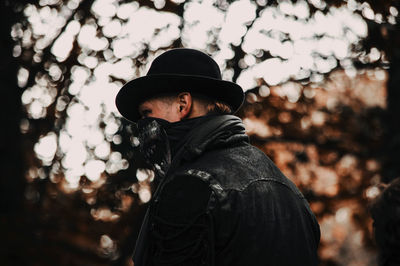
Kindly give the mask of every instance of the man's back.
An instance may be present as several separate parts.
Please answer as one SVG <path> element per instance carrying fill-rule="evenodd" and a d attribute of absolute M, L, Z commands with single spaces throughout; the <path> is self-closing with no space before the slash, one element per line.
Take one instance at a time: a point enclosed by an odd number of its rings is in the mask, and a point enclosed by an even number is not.
<path fill-rule="evenodd" d="M 152 265 L 317 265 L 317 256 L 316 252 L 320 237 L 319 226 L 306 201 L 295 185 L 284 176 L 268 157 L 245 141 L 247 137 L 236 127 L 227 127 L 223 129 L 218 128 L 203 134 L 204 142 L 210 142 L 203 146 L 202 141 L 195 143 L 194 150 L 190 153 L 190 145 L 187 146 L 188 155 L 183 157 L 181 166 L 176 169 L 164 186 L 151 211 L 151 228 L 152 242 L 149 254 L 153 254 Z"/>

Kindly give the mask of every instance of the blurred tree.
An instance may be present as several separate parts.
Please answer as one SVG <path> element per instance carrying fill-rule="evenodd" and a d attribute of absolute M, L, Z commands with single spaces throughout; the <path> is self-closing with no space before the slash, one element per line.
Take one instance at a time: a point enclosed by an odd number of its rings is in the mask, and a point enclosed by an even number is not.
<path fill-rule="evenodd" d="M 17 75 L 18 65 L 13 57 L 14 42 L 10 35 L 10 30 L 13 24 L 22 18 L 21 14 L 16 11 L 18 5 L 22 8 L 22 3 L 17 3 L 14 5 L 3 0 L 0 7 L 1 11 L 1 34 L 8 37 L 1 39 L 0 47 L 1 49 L 3 62 L 0 66 L 0 73 L 5 95 L 8 100 L 1 104 L 1 121 L 2 125 L 1 136 L 1 140 L 14 140 L 12 141 L 1 141 L 1 152 L 4 156 L 9 154 L 11 156 L 3 158 L 1 167 L 4 176 L 10 176 L 15 177 L 10 179 L 4 178 L 1 179 L 1 207 L 2 213 L 7 212 L 12 212 L 17 209 L 21 208 L 23 200 L 23 193 L 14 193 L 18 191 L 23 191 L 24 186 L 23 171 L 22 167 L 15 167 L 15 162 L 22 162 L 22 151 L 19 124 L 22 117 L 22 108 L 21 99 L 22 91 L 17 85 Z"/>
<path fill-rule="evenodd" d="M 1 1 L 2 39 L 1 78 L 7 99 L 2 105 L 1 150 L 3 154 L 1 187 L 2 203 L 1 228 L 6 230 L 7 248 L 0 264 L 43 265 L 125 265 L 132 250 L 145 205 L 151 196 L 153 174 L 146 170 L 136 151 L 137 141 L 133 127 L 119 117 L 113 105 L 114 96 L 123 83 L 145 73 L 149 62 L 160 52 L 173 47 L 188 46 L 208 51 L 222 67 L 224 78 L 239 82 L 247 91 L 248 99 L 240 114 L 244 118 L 253 142 L 267 153 L 302 189 L 325 228 L 331 225 L 333 215 L 344 224 L 349 216 L 358 226 L 367 235 L 370 229 L 366 210 L 361 208 L 368 200 L 366 194 L 374 192 L 380 175 L 385 183 L 399 175 L 400 166 L 398 154 L 400 147 L 399 96 L 399 3 L 395 1 L 312 0 L 308 1 L 208 1 L 148 0 L 132 1 L 56 0 L 24 1 Z M 354 259 L 334 241 L 339 236 L 344 247 L 355 243 L 345 239 L 345 233 L 333 226 L 332 235 L 327 234 L 320 250 L 324 265 L 343 265 Z M 387 105 L 378 102 L 382 95 L 369 94 L 366 90 L 384 86 L 383 69 L 388 69 Z M 341 253 L 348 261 L 336 259 L 331 249 Z M 367 245 L 372 245 L 370 237 L 366 235 Z M 377 99 L 370 105 L 367 97 Z M 357 75 L 356 68 L 366 72 Z"/>
<path fill-rule="evenodd" d="M 2 37 L 0 41 L 0 50 L 2 61 L 0 65 L 0 79 L 2 83 L 2 90 L 4 94 L 3 100 L 0 106 L 0 121 L 1 125 L 0 138 L 1 165 L 0 192 L 0 226 L 3 238 L 7 244 L 7 248 L 0 250 L 1 264 L 5 261 L 18 261 L 17 257 L 10 250 L 20 245 L 19 241 L 23 241 L 22 234 L 18 235 L 14 234 L 22 223 L 24 211 L 24 194 L 26 182 L 24 178 L 24 172 L 27 166 L 23 154 L 23 143 L 20 130 L 20 122 L 23 116 L 23 111 L 21 101 L 22 89 L 17 86 L 17 79 L 18 63 L 13 55 L 18 52 L 14 49 L 15 43 L 10 34 L 10 29 L 14 24 L 23 19 L 22 13 L 23 7 L 30 1 L 0 1 L 0 33 Z"/>

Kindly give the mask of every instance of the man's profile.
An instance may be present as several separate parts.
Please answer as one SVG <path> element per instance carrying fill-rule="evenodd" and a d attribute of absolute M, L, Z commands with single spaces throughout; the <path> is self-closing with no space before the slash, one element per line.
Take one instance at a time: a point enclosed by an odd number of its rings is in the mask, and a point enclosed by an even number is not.
<path fill-rule="evenodd" d="M 135 266 L 150 265 L 274 265 L 278 266 L 293 265 L 317 265 L 317 249 L 320 237 L 319 225 L 300 191 L 275 165 L 262 151 L 250 145 L 241 119 L 233 115 L 242 104 L 244 96 L 242 88 L 235 83 L 222 80 L 219 67 L 211 57 L 197 50 L 180 48 L 167 51 L 153 61 L 147 75 L 133 80 L 123 86 L 116 98 L 116 106 L 124 117 L 137 124 L 139 131 L 140 149 L 145 159 L 153 166 L 159 180 L 159 184 L 153 196 L 138 238 L 133 258 Z"/>

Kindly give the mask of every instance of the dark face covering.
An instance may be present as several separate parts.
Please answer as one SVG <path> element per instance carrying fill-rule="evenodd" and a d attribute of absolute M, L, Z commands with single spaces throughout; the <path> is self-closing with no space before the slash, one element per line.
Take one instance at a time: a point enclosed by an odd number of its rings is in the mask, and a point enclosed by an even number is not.
<path fill-rule="evenodd" d="M 158 174 L 163 176 L 168 169 L 171 162 L 171 155 L 170 146 L 167 134 L 163 126 L 165 120 L 154 118 L 146 118 L 138 121 L 137 126 L 139 133 L 138 138 L 140 143 L 139 145 L 139 149 L 145 160 L 148 164 L 152 165 Z"/>
<path fill-rule="evenodd" d="M 187 141 L 186 137 L 190 131 L 208 117 L 202 116 L 171 123 L 163 119 L 150 117 L 139 120 L 137 124 L 139 135 L 138 137 L 140 142 L 139 148 L 147 163 L 153 166 L 159 174 L 164 175 L 168 169 L 174 157 Z"/>

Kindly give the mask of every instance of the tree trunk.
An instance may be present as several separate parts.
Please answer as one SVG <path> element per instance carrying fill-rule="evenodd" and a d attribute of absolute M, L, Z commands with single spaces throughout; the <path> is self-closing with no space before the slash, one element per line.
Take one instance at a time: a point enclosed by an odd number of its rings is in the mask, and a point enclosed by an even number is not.
<path fill-rule="evenodd" d="M 13 52 L 14 42 L 11 37 L 11 28 L 17 17 L 14 11 L 13 3 L 6 1 L 1 1 L 0 6 L 0 19 L 1 23 L 0 30 L 0 34 L 1 38 L 0 45 L 1 60 L 0 65 L 0 77 L 3 97 L 0 106 L 0 121 L 1 125 L 0 136 L 0 150 L 2 158 L 1 163 L 0 196 L 1 211 L 2 215 L 20 212 L 23 204 L 25 182 L 23 173 L 25 166 L 23 162 L 20 123 L 22 116 L 21 96 L 22 92 L 17 83 L 17 76 L 18 66 L 17 59 L 13 57 Z"/>
<path fill-rule="evenodd" d="M 387 84 L 387 111 L 388 109 L 386 132 L 386 145 L 382 155 L 384 159 L 383 168 L 383 182 L 387 183 L 397 177 L 400 177 L 400 106 L 400 48 L 396 47 L 392 57 L 389 72 L 388 70 L 389 76 Z"/>

